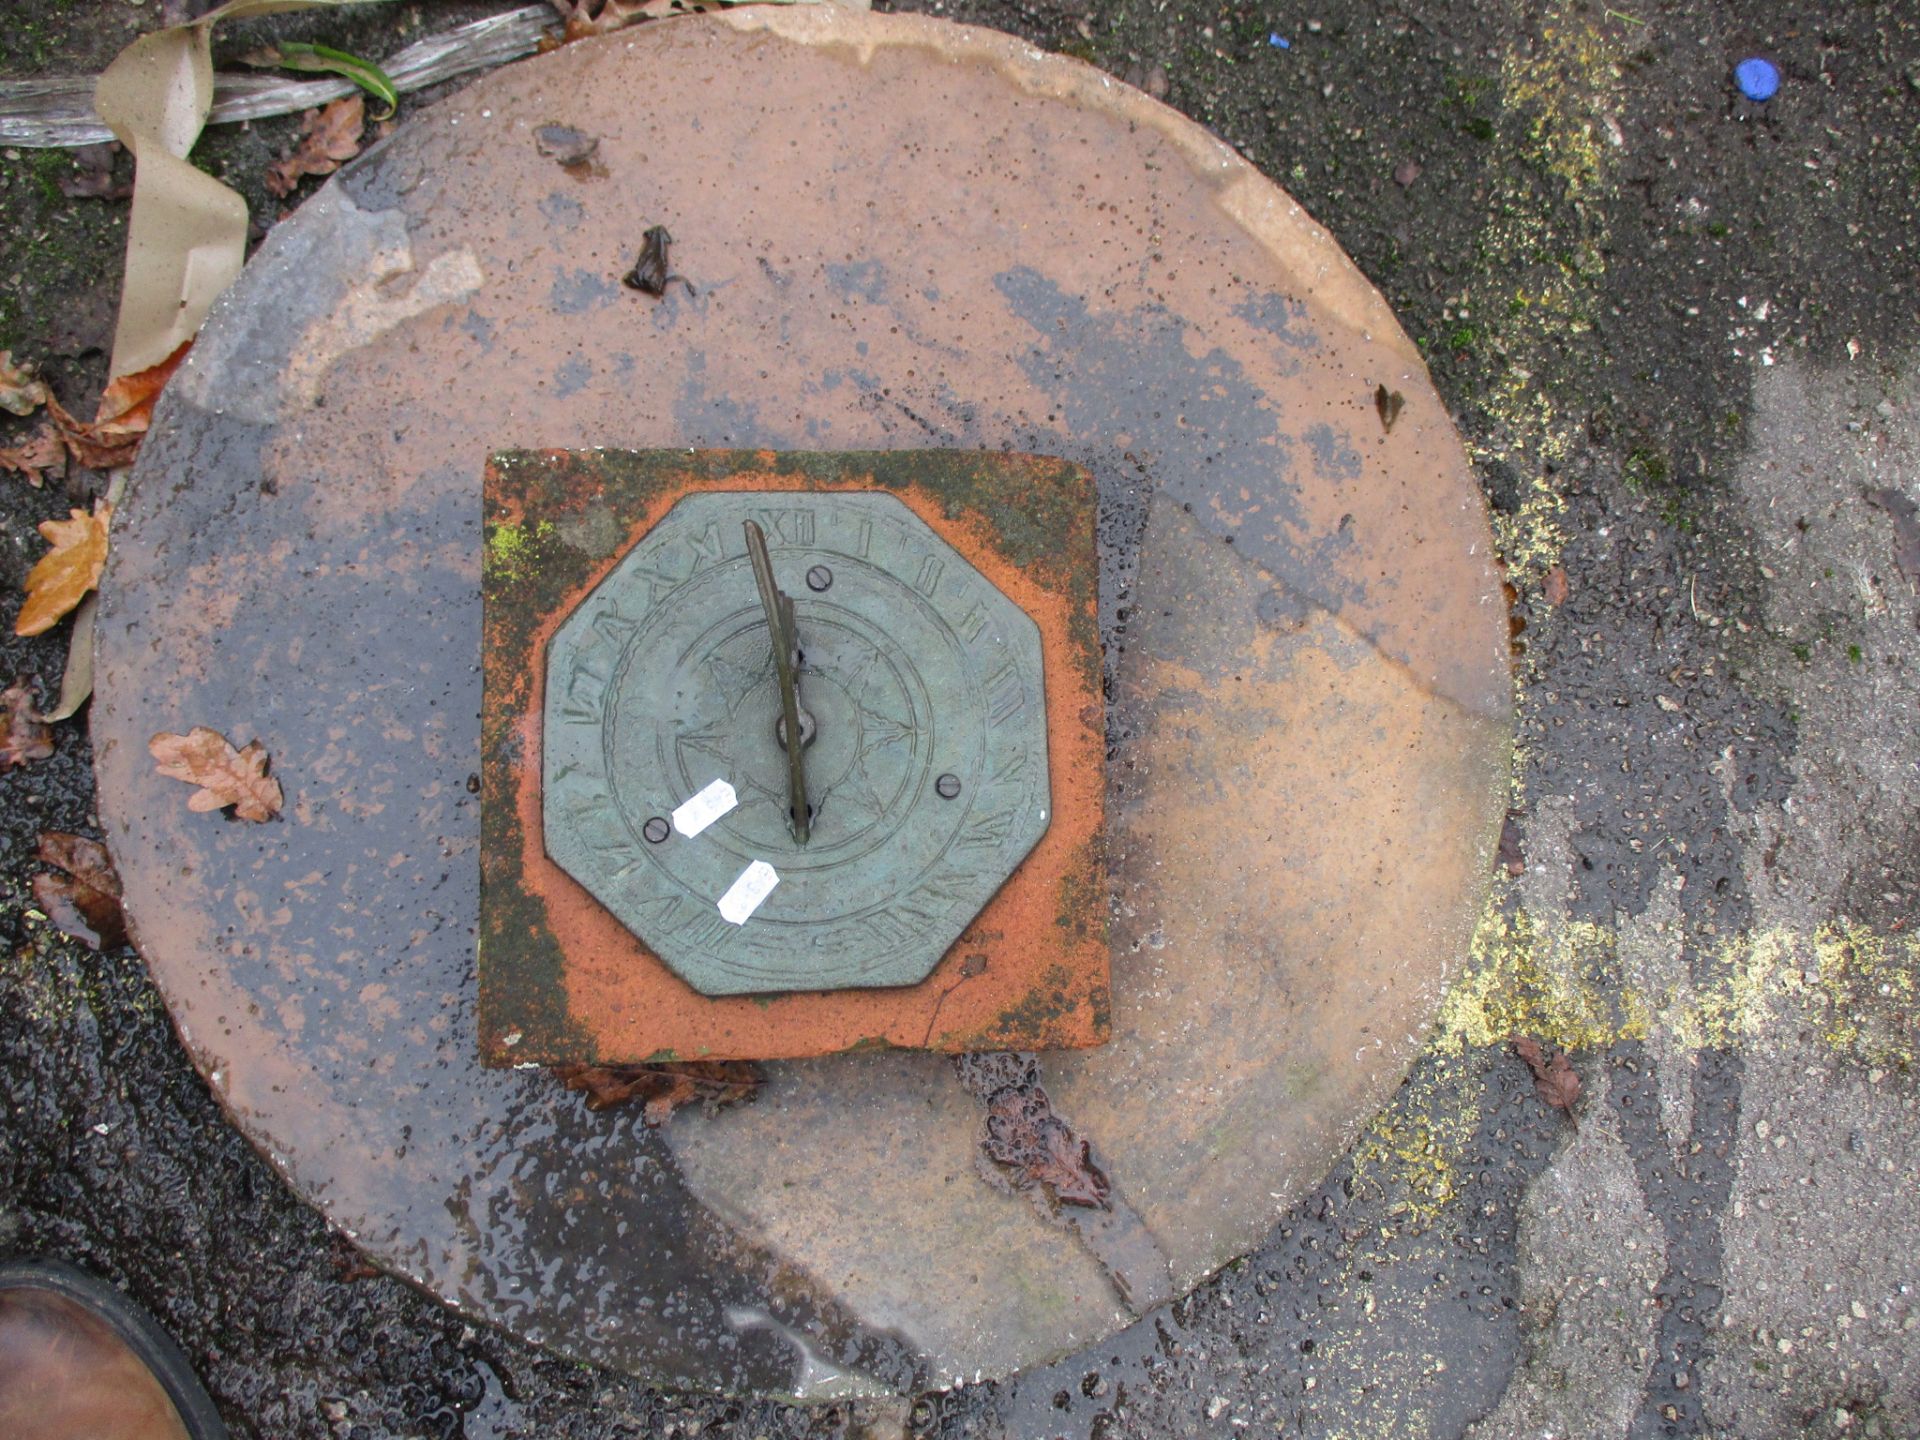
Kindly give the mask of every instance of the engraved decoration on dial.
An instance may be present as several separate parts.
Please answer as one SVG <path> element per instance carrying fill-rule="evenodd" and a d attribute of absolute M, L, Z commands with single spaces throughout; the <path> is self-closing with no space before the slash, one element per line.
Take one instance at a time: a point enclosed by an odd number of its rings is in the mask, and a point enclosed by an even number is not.
<path fill-rule="evenodd" d="M 711 492 L 681 499 L 562 625 L 549 647 L 542 747 L 547 852 L 696 990 L 719 994 L 910 984 L 924 978 L 1046 829 L 1049 801 L 1039 632 L 1031 620 L 896 497 L 868 492 Z M 781 586 L 796 597 L 812 829 L 804 846 L 792 836 L 772 651 L 741 535 L 743 518 L 762 526 Z M 696 836 L 648 842 L 645 828 L 718 778 L 732 783 L 739 804 Z M 772 865 L 780 881 L 745 924 L 729 923 L 715 903 L 754 861 Z M 826 590 L 809 589 L 802 577 L 821 566 L 831 578 Z"/>

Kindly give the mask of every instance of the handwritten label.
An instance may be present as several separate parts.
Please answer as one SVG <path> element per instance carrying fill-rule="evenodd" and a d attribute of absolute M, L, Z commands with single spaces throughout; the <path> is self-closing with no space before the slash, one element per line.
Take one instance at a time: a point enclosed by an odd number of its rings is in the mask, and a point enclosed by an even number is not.
<path fill-rule="evenodd" d="M 716 778 L 672 812 L 672 822 L 676 831 L 689 838 L 697 836 L 712 824 L 735 808 L 738 802 L 734 787 L 726 779 Z"/>
<path fill-rule="evenodd" d="M 739 875 L 718 902 L 718 908 L 722 918 L 735 925 L 743 925 L 779 883 L 779 876 L 771 865 L 761 860 L 755 860 Z"/>

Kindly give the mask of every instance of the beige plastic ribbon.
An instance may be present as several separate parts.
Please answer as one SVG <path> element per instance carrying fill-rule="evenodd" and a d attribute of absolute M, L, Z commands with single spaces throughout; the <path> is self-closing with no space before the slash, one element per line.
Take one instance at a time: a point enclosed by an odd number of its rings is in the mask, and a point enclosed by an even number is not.
<path fill-rule="evenodd" d="M 230 0 L 196 21 L 143 36 L 121 53 L 101 75 L 95 89 L 95 109 L 134 157 L 136 169 L 121 299 L 110 370 L 115 377 L 154 366 L 196 334 L 215 298 L 238 276 L 246 254 L 247 212 L 244 198 L 185 159 L 206 123 L 215 90 L 209 37 L 216 22 L 331 5 L 374 3 L 378 0 Z"/>

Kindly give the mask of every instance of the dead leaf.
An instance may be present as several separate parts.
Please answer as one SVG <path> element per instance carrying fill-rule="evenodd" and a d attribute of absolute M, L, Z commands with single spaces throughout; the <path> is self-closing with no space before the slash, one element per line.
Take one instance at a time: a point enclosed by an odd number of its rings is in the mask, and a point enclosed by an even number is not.
<path fill-rule="evenodd" d="M 1913 587 L 1920 588 L 1920 507 L 1902 492 L 1891 488 L 1869 489 L 1865 494 L 1866 500 L 1892 517 L 1894 529 L 1894 559 Z"/>
<path fill-rule="evenodd" d="M 193 343 L 186 340 L 157 365 L 113 379 L 102 394 L 93 423 L 82 424 L 55 399 L 49 397 L 47 406 L 65 446 L 80 465 L 97 470 L 119 469 L 131 465 L 150 425 L 155 402 Z"/>
<path fill-rule="evenodd" d="M 47 474 L 65 467 L 68 452 L 60 435 L 53 425 L 44 425 L 33 437 L 19 446 L 0 447 L 0 469 L 23 475 L 34 488 L 39 488 Z"/>
<path fill-rule="evenodd" d="M 1572 1108 L 1581 1093 L 1581 1083 L 1564 1052 L 1558 1052 L 1548 1061 L 1537 1042 L 1525 1036 L 1513 1036 L 1508 1040 L 1512 1050 L 1528 1067 L 1534 1078 L 1537 1094 L 1543 1103 L 1566 1114 L 1570 1122 L 1577 1126 L 1577 1119 Z"/>
<path fill-rule="evenodd" d="M 32 366 L 15 364 L 10 351 L 0 351 L 0 408 L 17 416 L 26 417 L 48 401 L 50 393 L 46 385 L 37 378 Z"/>
<path fill-rule="evenodd" d="M 655 1127 L 664 1124 L 676 1108 L 697 1100 L 716 1108 L 744 1099 L 758 1087 L 762 1078 L 755 1064 L 745 1061 L 700 1061 L 670 1064 L 568 1065 L 553 1067 L 553 1073 L 568 1089 L 586 1093 L 588 1110 L 599 1111 L 638 1097 L 644 1101 L 644 1122 Z"/>
<path fill-rule="evenodd" d="M 1556 565 L 1546 573 L 1543 583 L 1543 595 L 1548 604 L 1557 607 L 1565 603 L 1570 593 L 1568 576 L 1563 566 Z"/>
<path fill-rule="evenodd" d="M 51 756 L 54 752 L 51 730 L 38 713 L 35 693 L 26 679 L 21 677 L 0 694 L 0 774 Z"/>
<path fill-rule="evenodd" d="M 98 501 L 93 514 L 72 508 L 71 519 L 43 521 L 37 528 L 53 548 L 37 562 L 26 578 L 26 599 L 16 620 L 15 633 L 24 637 L 45 632 L 82 601 L 97 584 L 106 560 L 112 506 Z"/>
<path fill-rule="evenodd" d="M 57 183 L 61 192 L 69 198 L 119 200 L 130 197 L 133 189 L 131 182 L 116 182 L 113 173 L 115 156 L 123 149 L 118 143 L 110 141 L 71 150 L 70 157 L 76 166 L 77 174 L 60 177 Z"/>
<path fill-rule="evenodd" d="M 1400 392 L 1391 390 L 1383 383 L 1378 385 L 1374 396 L 1377 413 L 1383 426 L 1383 432 L 1390 433 L 1404 406 L 1404 397 Z"/>
<path fill-rule="evenodd" d="M 41 873 L 32 879 L 37 903 L 56 927 L 97 951 L 117 948 L 126 943 L 127 935 L 121 904 L 121 885 L 105 846 L 97 841 L 64 832 L 45 832 L 39 837 L 37 857 L 41 862 L 58 867 L 64 874 Z"/>
<path fill-rule="evenodd" d="M 540 155 L 556 160 L 564 170 L 575 179 L 605 178 L 609 173 L 605 165 L 598 159 L 599 137 L 567 125 L 547 124 L 535 130 L 536 149 Z"/>
<path fill-rule="evenodd" d="M 1525 864 L 1519 828 L 1514 814 L 1509 812 L 1504 820 L 1498 843 L 1498 859 L 1510 876 L 1518 876 L 1524 872 Z"/>
<path fill-rule="evenodd" d="M 188 801 L 189 810 L 204 812 L 232 808 L 237 818 L 262 823 L 277 816 L 284 801 L 279 783 L 267 775 L 269 756 L 256 740 L 238 751 L 217 731 L 201 725 L 185 735 L 162 733 L 152 736 L 148 747 L 160 774 L 202 787 Z"/>
<path fill-rule="evenodd" d="M 264 183 L 270 194 L 283 198 L 291 194 L 304 177 L 330 174 L 361 151 L 360 139 L 364 128 L 364 98 L 357 94 L 334 101 L 323 108 L 305 113 L 298 143 L 288 155 L 268 166 Z"/>
<path fill-rule="evenodd" d="M 686 13 L 700 13 L 711 8 L 724 8 L 728 0 L 719 0 L 713 5 L 702 4 L 695 0 L 549 0 L 565 24 L 560 43 L 608 33 L 639 21 Z"/>
<path fill-rule="evenodd" d="M 1110 1182 L 1091 1159 L 1089 1143 L 1077 1137 L 1067 1123 L 1052 1111 L 1049 1099 L 1039 1086 L 1015 1085 L 998 1089 L 988 1101 L 984 1150 L 990 1158 L 1010 1171 L 1015 1184 L 1024 1190 L 1039 1185 L 1058 1203 L 1109 1209 Z"/>

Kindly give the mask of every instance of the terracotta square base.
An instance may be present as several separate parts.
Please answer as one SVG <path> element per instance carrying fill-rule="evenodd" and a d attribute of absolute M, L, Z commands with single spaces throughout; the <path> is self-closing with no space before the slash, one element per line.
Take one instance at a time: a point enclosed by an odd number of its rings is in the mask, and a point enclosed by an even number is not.
<path fill-rule="evenodd" d="M 945 451 L 873 452 L 506 452 L 492 457 L 485 478 L 480 985 L 480 1043 L 485 1064 L 505 1065 L 798 1057 L 881 1047 L 952 1051 L 1081 1047 L 1102 1043 L 1108 1034 L 1107 898 L 1103 851 L 1104 745 L 1092 479 L 1077 466 L 1044 457 Z M 543 851 L 541 836 L 540 762 L 545 646 L 559 624 L 680 497 L 703 489 L 882 489 L 898 497 L 1038 622 L 1042 634 L 1053 811 L 1049 831 L 924 982 L 910 987 L 709 999 L 685 984 Z"/>

